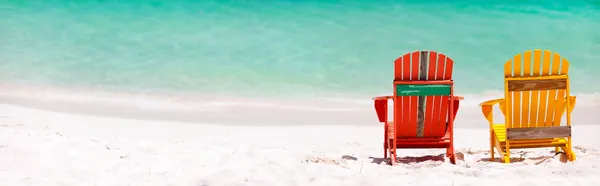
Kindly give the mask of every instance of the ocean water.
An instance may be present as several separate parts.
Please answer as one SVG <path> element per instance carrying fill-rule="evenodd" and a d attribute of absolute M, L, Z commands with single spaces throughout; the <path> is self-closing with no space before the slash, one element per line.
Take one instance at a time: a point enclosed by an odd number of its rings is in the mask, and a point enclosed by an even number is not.
<path fill-rule="evenodd" d="M 0 1 L 0 82 L 7 86 L 1 91 L 24 95 L 20 88 L 30 90 L 47 90 L 51 87 L 60 87 L 63 94 L 77 94 L 79 90 L 90 90 L 82 94 L 109 92 L 116 94 L 183 94 L 197 96 L 218 96 L 240 98 L 263 98 L 294 99 L 332 97 L 368 101 L 372 96 L 392 93 L 393 61 L 402 54 L 417 50 L 432 50 L 444 53 L 455 60 L 454 77 L 457 95 L 479 95 L 502 90 L 502 65 L 515 54 L 532 49 L 546 49 L 558 52 L 571 61 L 572 92 L 585 95 L 598 95 L 600 85 L 596 84 L 600 75 L 600 1 L 513 1 L 509 0 L 485 1 L 466 0 L 462 1 L 334 1 L 330 0 L 314 1 L 265 0 L 261 1 L 231 0 L 171 0 L 135 0 L 79 1 L 63 0 L 15 1 Z"/>

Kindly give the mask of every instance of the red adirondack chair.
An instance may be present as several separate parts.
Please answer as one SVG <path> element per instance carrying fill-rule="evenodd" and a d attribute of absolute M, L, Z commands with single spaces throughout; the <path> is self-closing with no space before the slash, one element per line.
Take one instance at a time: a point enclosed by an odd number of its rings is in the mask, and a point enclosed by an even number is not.
<path fill-rule="evenodd" d="M 385 123 L 384 130 L 384 158 L 390 155 L 392 165 L 396 164 L 396 149 L 419 148 L 446 148 L 446 155 L 452 163 L 456 163 L 453 144 L 453 122 L 459 107 L 459 101 L 464 98 L 453 95 L 453 82 L 452 78 L 453 60 L 443 54 L 432 51 L 417 51 L 403 55 L 394 61 L 394 94 L 390 96 L 374 97 L 374 105 L 379 121 Z M 387 108 L 388 99 L 393 99 L 393 121 L 388 121 Z"/>

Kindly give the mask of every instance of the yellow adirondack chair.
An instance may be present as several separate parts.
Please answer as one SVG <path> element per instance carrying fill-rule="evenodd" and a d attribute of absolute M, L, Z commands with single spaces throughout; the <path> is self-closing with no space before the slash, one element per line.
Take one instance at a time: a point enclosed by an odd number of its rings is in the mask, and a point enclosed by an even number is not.
<path fill-rule="evenodd" d="M 486 101 L 480 104 L 484 116 L 489 121 L 490 133 L 490 156 L 494 159 L 494 149 L 505 163 L 510 163 L 510 149 L 529 148 L 555 147 L 556 153 L 561 149 L 566 155 L 568 160 L 573 161 L 577 158 L 572 150 L 571 133 L 571 114 L 576 102 L 576 97 L 570 95 L 570 84 L 568 75 L 569 63 L 567 59 L 563 58 L 557 53 L 546 50 L 528 50 L 521 54 L 517 54 L 504 65 L 504 89 L 505 98 Z M 505 124 L 494 124 L 492 108 L 494 104 L 499 104 L 501 110 L 505 117 Z M 561 125 L 561 120 L 566 112 L 566 125 Z"/>

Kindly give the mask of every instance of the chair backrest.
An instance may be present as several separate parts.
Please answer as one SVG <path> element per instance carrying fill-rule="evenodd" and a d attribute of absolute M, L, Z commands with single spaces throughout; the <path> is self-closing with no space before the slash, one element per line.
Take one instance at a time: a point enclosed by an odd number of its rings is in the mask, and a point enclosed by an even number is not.
<path fill-rule="evenodd" d="M 449 116 L 450 98 L 453 94 L 453 85 L 452 76 L 453 60 L 443 54 L 432 51 L 417 51 L 408 53 L 395 60 L 394 81 L 394 117 L 396 134 L 400 137 L 435 137 L 445 135 L 447 123 L 449 118 L 455 115 Z"/>
<path fill-rule="evenodd" d="M 522 54 L 518 54 L 504 64 L 505 88 L 505 102 L 501 109 L 505 115 L 507 128 L 541 127 L 552 126 L 561 126 L 561 118 L 566 108 L 566 100 L 569 95 L 569 83 L 568 74 L 569 64 L 568 60 L 560 56 L 558 53 L 547 50 L 541 50 L 526 51 Z"/>

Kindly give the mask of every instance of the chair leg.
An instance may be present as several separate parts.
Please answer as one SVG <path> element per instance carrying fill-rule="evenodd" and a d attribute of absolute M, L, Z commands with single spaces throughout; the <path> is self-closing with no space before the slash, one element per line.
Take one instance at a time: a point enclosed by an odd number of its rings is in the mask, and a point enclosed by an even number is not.
<path fill-rule="evenodd" d="M 510 145 L 508 140 L 506 140 L 506 142 L 504 143 L 506 143 L 505 147 L 506 151 L 503 158 L 503 162 L 506 163 L 511 163 L 510 156 Z"/>
<path fill-rule="evenodd" d="M 447 152 L 446 154 L 452 164 L 456 164 L 456 157 L 454 149 L 452 142 L 448 148 L 447 147 Z"/>
<path fill-rule="evenodd" d="M 566 138 L 568 139 L 567 148 L 569 151 L 569 156 L 568 156 L 570 161 L 574 161 L 576 160 L 576 156 L 573 150 L 572 145 L 572 140 L 571 142 L 572 138 L 570 137 Z"/>
<path fill-rule="evenodd" d="M 576 156 L 572 148 L 571 148 L 567 145 L 561 147 L 563 151 L 567 157 L 568 160 L 570 161 L 574 161 L 576 160 Z"/>
<path fill-rule="evenodd" d="M 490 131 L 490 152 L 491 160 L 493 160 L 495 158 L 494 145 L 495 136 L 494 131 Z"/>
<path fill-rule="evenodd" d="M 383 156 L 384 159 L 387 158 L 388 154 L 388 146 L 387 139 L 384 143 L 384 158 Z"/>
<path fill-rule="evenodd" d="M 390 163 L 393 167 L 396 163 L 397 153 L 397 147 L 396 143 L 397 143 L 395 139 L 394 140 L 388 141 L 388 143 L 389 147 L 388 147 L 390 154 Z"/>
<path fill-rule="evenodd" d="M 396 153 L 396 149 L 390 149 L 390 163 L 393 167 L 396 163 L 396 159 L 397 157 Z"/>
<path fill-rule="evenodd" d="M 384 140 L 384 159 L 387 158 L 388 152 L 388 146 L 389 142 L 388 137 L 388 123 L 386 122 L 384 126 L 384 136 L 383 134 Z"/>

